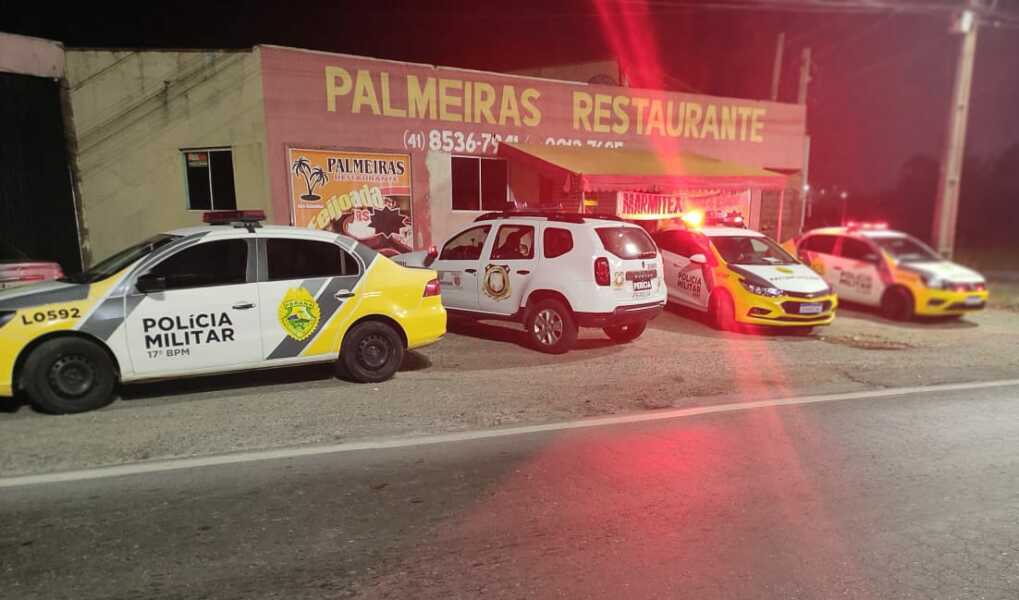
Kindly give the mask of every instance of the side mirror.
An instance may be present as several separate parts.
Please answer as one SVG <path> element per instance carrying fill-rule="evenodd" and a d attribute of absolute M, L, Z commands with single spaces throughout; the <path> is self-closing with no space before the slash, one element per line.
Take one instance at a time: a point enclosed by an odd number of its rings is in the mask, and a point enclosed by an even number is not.
<path fill-rule="evenodd" d="M 136 282 L 136 287 L 138 291 L 145 294 L 165 291 L 166 287 L 166 280 L 165 276 L 147 273 L 138 278 Z"/>
<path fill-rule="evenodd" d="M 693 263 L 700 265 L 704 265 L 707 263 L 707 259 L 705 255 L 701 253 L 699 253 L 691 256 L 689 260 Z"/>

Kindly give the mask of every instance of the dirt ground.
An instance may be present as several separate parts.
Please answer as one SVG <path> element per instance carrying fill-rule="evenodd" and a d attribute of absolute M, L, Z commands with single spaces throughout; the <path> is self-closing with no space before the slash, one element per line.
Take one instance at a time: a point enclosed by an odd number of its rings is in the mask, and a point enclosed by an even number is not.
<path fill-rule="evenodd" d="M 0 476 L 55 471 L 164 458 L 216 454 L 235 451 L 505 426 L 678 407 L 868 389 L 1019 377 L 1019 314 L 1011 300 L 996 300 L 998 307 L 960 320 L 894 323 L 859 308 L 843 307 L 833 325 L 809 335 L 716 332 L 688 311 L 672 308 L 653 322 L 641 339 L 626 345 L 613 344 L 599 330 L 584 330 L 577 349 L 563 356 L 547 356 L 524 347 L 520 329 L 508 324 L 490 323 L 455 329 L 437 345 L 410 354 L 396 379 L 380 385 L 359 385 L 336 380 L 329 368 L 311 367 L 127 386 L 121 399 L 101 411 L 74 416 L 46 416 L 11 401 L 0 411 Z"/>

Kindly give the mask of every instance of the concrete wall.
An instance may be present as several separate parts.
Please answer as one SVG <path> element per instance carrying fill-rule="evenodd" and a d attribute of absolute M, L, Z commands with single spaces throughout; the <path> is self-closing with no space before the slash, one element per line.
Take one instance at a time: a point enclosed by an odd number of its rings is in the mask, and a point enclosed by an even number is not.
<path fill-rule="evenodd" d="M 61 43 L 48 40 L 0 32 L 0 72 L 5 72 L 58 79 L 64 76 L 64 51 Z"/>
<path fill-rule="evenodd" d="M 429 196 L 432 202 L 430 218 L 431 243 L 439 247 L 454 233 L 471 222 L 478 216 L 488 211 L 452 211 L 451 154 L 440 152 L 428 152 L 426 158 L 426 167 L 429 173 Z M 510 203 L 520 207 L 537 205 L 540 188 L 540 177 L 536 172 L 516 167 L 509 162 L 507 198 Z"/>
<path fill-rule="evenodd" d="M 265 160 L 265 122 L 258 52 L 66 50 L 66 69 L 78 146 L 77 162 L 79 170 L 85 250 L 94 263 L 126 246 L 161 231 L 201 223 L 201 211 L 188 211 L 183 148 L 231 147 L 233 151 L 234 175 L 238 208 L 259 208 L 271 211 Z"/>

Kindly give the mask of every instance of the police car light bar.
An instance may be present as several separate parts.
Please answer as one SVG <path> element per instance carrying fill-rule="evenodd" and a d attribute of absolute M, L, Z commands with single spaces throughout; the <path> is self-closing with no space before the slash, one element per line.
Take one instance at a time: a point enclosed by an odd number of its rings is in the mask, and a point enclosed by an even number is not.
<path fill-rule="evenodd" d="M 682 222 L 689 228 L 697 228 L 703 225 L 705 216 L 703 212 L 695 210 L 684 212 L 681 218 Z"/>
<path fill-rule="evenodd" d="M 218 225 L 237 223 L 244 224 L 255 224 L 267 219 L 263 210 L 237 210 L 235 211 L 208 211 L 203 213 L 203 222 L 207 224 Z"/>
<path fill-rule="evenodd" d="M 888 229 L 888 224 L 885 222 L 863 222 L 849 221 L 846 226 L 848 230 L 859 230 L 863 229 L 874 230 L 884 230 Z"/>
<path fill-rule="evenodd" d="M 720 225 L 741 228 L 745 227 L 745 222 L 744 218 L 740 212 L 733 210 L 729 211 L 719 210 L 714 210 L 706 212 L 705 219 L 705 223 L 709 225 Z"/>

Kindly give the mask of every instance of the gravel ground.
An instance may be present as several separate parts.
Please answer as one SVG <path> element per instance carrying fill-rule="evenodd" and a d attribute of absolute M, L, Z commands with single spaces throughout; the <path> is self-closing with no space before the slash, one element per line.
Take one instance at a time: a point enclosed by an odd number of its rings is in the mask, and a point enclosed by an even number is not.
<path fill-rule="evenodd" d="M 55 471 L 164 458 L 224 453 L 233 451 L 546 422 L 572 418 L 757 399 L 891 387 L 1019 377 L 1019 315 L 1009 310 L 989 310 L 958 321 L 891 323 L 868 311 L 843 308 L 833 325 L 809 335 L 715 332 L 686 311 L 671 309 L 651 324 L 644 336 L 632 344 L 614 345 L 597 330 L 584 330 L 577 350 L 556 358 L 522 347 L 522 332 L 507 324 L 482 324 L 453 330 L 441 343 L 409 355 L 402 372 L 394 380 L 373 387 L 335 380 L 328 368 L 315 367 L 128 386 L 122 399 L 103 410 L 81 415 L 52 417 L 11 402 L 0 415 L 0 476 Z"/>

